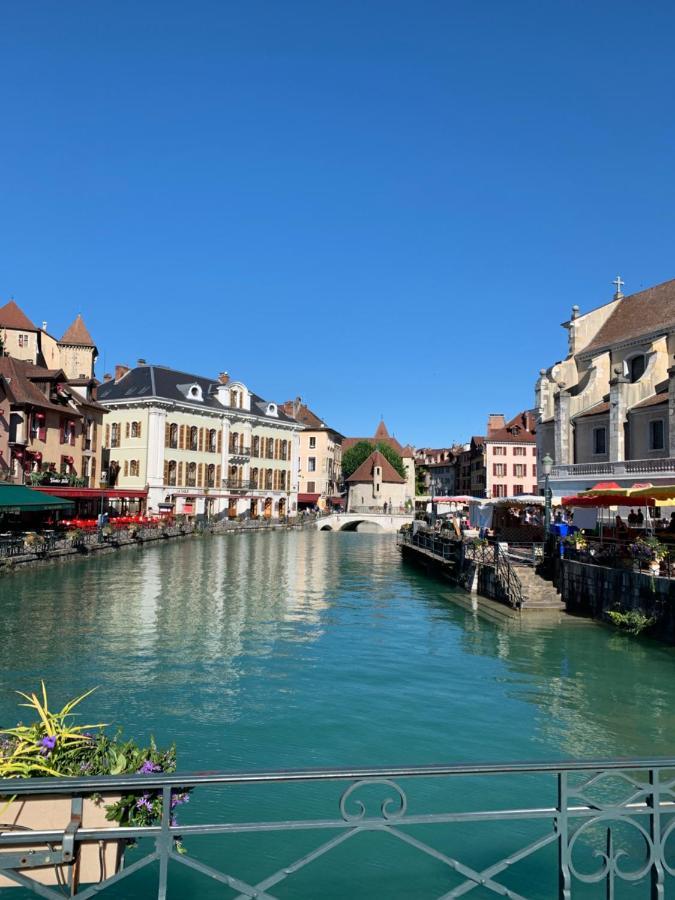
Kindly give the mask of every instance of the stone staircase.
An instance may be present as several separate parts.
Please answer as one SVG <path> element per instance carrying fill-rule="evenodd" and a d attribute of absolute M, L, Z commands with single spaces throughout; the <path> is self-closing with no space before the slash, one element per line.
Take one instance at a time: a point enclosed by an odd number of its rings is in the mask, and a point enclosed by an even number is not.
<path fill-rule="evenodd" d="M 562 601 L 553 583 L 545 579 L 535 571 L 532 567 L 524 565 L 515 565 L 514 570 L 521 583 L 523 600 L 522 609 L 526 611 L 561 611 L 565 609 L 565 605 Z"/>

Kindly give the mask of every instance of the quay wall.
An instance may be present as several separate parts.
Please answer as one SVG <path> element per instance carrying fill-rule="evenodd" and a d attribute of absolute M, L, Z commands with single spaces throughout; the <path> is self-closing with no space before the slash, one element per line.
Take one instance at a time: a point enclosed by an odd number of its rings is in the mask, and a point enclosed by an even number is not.
<path fill-rule="evenodd" d="M 675 643 L 675 581 L 628 570 L 598 566 L 572 560 L 562 559 L 557 574 L 558 588 L 569 612 L 610 622 L 608 613 L 613 610 L 624 612 L 635 611 L 657 620 L 649 634 L 670 643 Z"/>
<path fill-rule="evenodd" d="M 15 556 L 0 558 L 0 578 L 4 575 L 30 567 L 41 567 L 83 558 L 98 554 L 114 553 L 128 549 L 142 550 L 145 546 L 160 541 L 199 537 L 212 534 L 229 534 L 291 530 L 301 530 L 314 525 L 313 521 L 289 524 L 280 522 L 258 523 L 254 525 L 239 523 L 214 524 L 199 530 L 187 525 L 186 530 L 168 534 L 156 529 L 147 529 L 137 539 L 128 535 L 120 536 L 114 541 L 91 542 L 83 546 L 60 547 L 41 553 L 28 552 Z"/>

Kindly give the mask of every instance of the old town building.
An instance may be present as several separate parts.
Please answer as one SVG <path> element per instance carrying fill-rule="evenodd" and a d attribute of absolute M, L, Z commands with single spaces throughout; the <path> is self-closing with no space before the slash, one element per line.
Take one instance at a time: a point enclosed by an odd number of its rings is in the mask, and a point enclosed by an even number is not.
<path fill-rule="evenodd" d="M 399 511 L 411 502 L 406 479 L 401 476 L 381 452 L 376 450 L 346 479 L 349 487 L 348 502 L 348 511 L 367 512 L 376 512 Z"/>
<path fill-rule="evenodd" d="M 564 359 L 542 370 L 536 385 L 536 403 L 539 422 L 537 433 L 539 459 L 548 454 L 553 460 L 551 487 L 555 496 L 569 495 L 602 481 L 612 480 L 626 486 L 644 482 L 671 483 L 675 477 L 675 365 L 675 279 L 625 297 L 621 290 L 623 283 L 617 278 L 613 300 L 584 314 L 575 304 L 569 320 L 562 324 L 568 334 L 568 352 Z"/>
<path fill-rule="evenodd" d="M 395 436 L 390 435 L 384 421 L 380 421 L 375 433 L 372 437 L 348 437 L 343 440 L 342 449 L 343 454 L 357 443 L 366 441 L 375 447 L 380 442 L 390 447 L 401 456 L 406 475 L 405 499 L 413 502 L 416 494 L 415 473 L 415 451 L 410 445 L 402 446 Z"/>
<path fill-rule="evenodd" d="M 525 410 L 506 423 L 503 414 L 491 414 L 488 418 L 487 430 L 484 442 L 485 446 L 485 497 L 496 498 L 538 493 L 537 482 L 536 421 L 535 414 L 529 410 Z"/>
<path fill-rule="evenodd" d="M 0 476 L 16 482 L 30 480 L 35 483 L 66 482 L 88 488 L 99 487 L 101 427 L 105 410 L 97 401 L 97 383 L 93 375 L 97 349 L 82 319 L 79 315 L 59 340 L 48 334 L 45 323 L 39 329 L 11 299 L 0 310 L 0 337 L 3 355 L 0 359 L 0 375 L 3 385 L 2 408 L 8 408 L 9 417 L 0 415 Z"/>
<path fill-rule="evenodd" d="M 231 381 L 226 373 L 212 379 L 140 361 L 134 369 L 118 365 L 114 378 L 106 377 L 98 395 L 109 411 L 103 440 L 108 456 L 108 481 L 122 488 L 147 486 L 149 511 L 221 517 L 243 515 L 255 518 L 280 518 L 297 509 L 298 477 L 297 468 L 300 425 L 274 403 L 263 400 L 240 381 Z"/>
<path fill-rule="evenodd" d="M 418 448 L 415 452 L 415 464 L 417 476 L 418 493 L 431 495 L 450 496 L 455 494 L 457 485 L 457 458 L 464 448 L 460 446 L 449 448 Z"/>
<path fill-rule="evenodd" d="M 343 435 L 331 428 L 298 398 L 293 401 L 287 401 L 279 406 L 282 411 L 302 426 L 299 436 L 299 469 L 298 502 L 300 508 L 317 506 L 321 509 L 343 505 L 343 499 L 340 494 L 341 480 L 341 464 Z"/>

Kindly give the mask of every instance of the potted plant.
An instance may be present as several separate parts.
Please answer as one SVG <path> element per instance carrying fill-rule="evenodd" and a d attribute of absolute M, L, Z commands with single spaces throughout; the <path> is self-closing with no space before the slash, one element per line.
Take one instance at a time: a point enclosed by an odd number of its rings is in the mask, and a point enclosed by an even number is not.
<path fill-rule="evenodd" d="M 668 556 L 668 548 L 654 536 L 645 538 L 639 537 L 634 543 L 630 545 L 629 549 L 633 559 L 637 560 L 641 567 L 644 562 L 648 565 L 649 570 L 652 575 L 658 575 L 660 571 L 660 564 Z"/>
<path fill-rule="evenodd" d="M 15 829 L 65 829 L 71 818 L 71 797 L 65 794 L 12 797 L 11 778 L 24 778 L 140 774 L 174 772 L 176 765 L 175 746 L 161 751 L 152 739 L 147 747 L 140 746 L 133 740 L 123 740 L 120 732 L 111 739 L 105 732 L 106 724 L 82 725 L 74 723 L 74 708 L 93 692 L 88 692 L 68 702 L 58 711 L 50 710 L 44 682 L 40 694 L 16 692 L 27 702 L 20 704 L 38 714 L 34 722 L 0 730 L 0 786 L 4 778 L 8 782 L 0 797 L 0 815 L 5 831 Z M 162 792 L 144 789 L 122 795 L 118 792 L 84 798 L 82 810 L 82 827 L 99 829 L 140 825 L 153 825 L 160 822 L 162 814 Z M 74 884 L 100 882 L 110 877 L 120 868 L 127 842 L 117 840 L 82 844 L 72 862 Z M 27 869 L 27 876 L 42 884 L 62 884 L 66 878 L 68 862 Z M 172 810 L 189 799 L 187 791 L 179 791 L 172 796 Z M 9 852 L 36 850 L 45 852 L 45 845 L 6 847 Z M 0 876 L 0 889 L 17 884 Z M 49 844 L 53 851 L 61 845 Z"/>
<path fill-rule="evenodd" d="M 37 555 L 42 555 L 46 554 L 47 544 L 45 537 L 35 532 L 29 532 L 24 539 L 25 547 L 31 552 Z"/>

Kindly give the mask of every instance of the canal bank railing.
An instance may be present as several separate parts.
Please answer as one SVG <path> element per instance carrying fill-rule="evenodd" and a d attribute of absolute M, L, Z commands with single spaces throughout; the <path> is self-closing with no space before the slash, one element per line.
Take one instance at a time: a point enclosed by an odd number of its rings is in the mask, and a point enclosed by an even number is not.
<path fill-rule="evenodd" d="M 321 897 L 329 879 L 351 880 L 374 897 L 389 896 L 393 869 L 415 881 L 403 896 L 449 900 L 477 893 L 523 900 L 531 896 L 571 900 L 588 885 L 602 890 L 602 897 L 614 900 L 623 882 L 635 900 L 667 900 L 675 887 L 675 758 L 338 769 L 14 780 L 5 785 L 14 800 L 55 796 L 71 798 L 71 822 L 61 830 L 0 830 L 0 876 L 43 897 L 62 900 L 64 893 L 30 878 L 35 866 L 61 866 L 69 870 L 84 845 L 112 841 L 140 841 L 121 869 L 92 885 L 71 884 L 71 895 L 87 900 L 128 879 L 126 891 L 134 890 L 134 875 L 151 866 L 152 886 L 143 881 L 143 897 L 164 900 L 180 867 L 194 872 L 193 896 L 199 896 L 200 876 L 229 888 L 238 899 L 266 900 L 293 896 L 294 876 L 306 869 L 300 883 L 305 897 L 313 863 L 334 853 L 334 871 L 314 870 L 313 896 Z M 163 798 L 161 823 L 145 827 L 82 828 L 82 796 L 131 794 Z M 388 865 L 359 871 L 368 858 L 364 845 L 373 835 L 390 840 Z M 192 822 L 175 823 L 172 796 L 190 789 Z M 283 791 L 275 807 L 261 791 Z M 201 822 L 199 802 L 210 797 Z M 425 878 L 428 871 L 435 875 L 431 888 Z M 246 837 L 246 852 L 237 841 Z M 275 840 L 273 853 L 265 839 Z M 415 853 L 416 863 L 403 853 Z"/>

